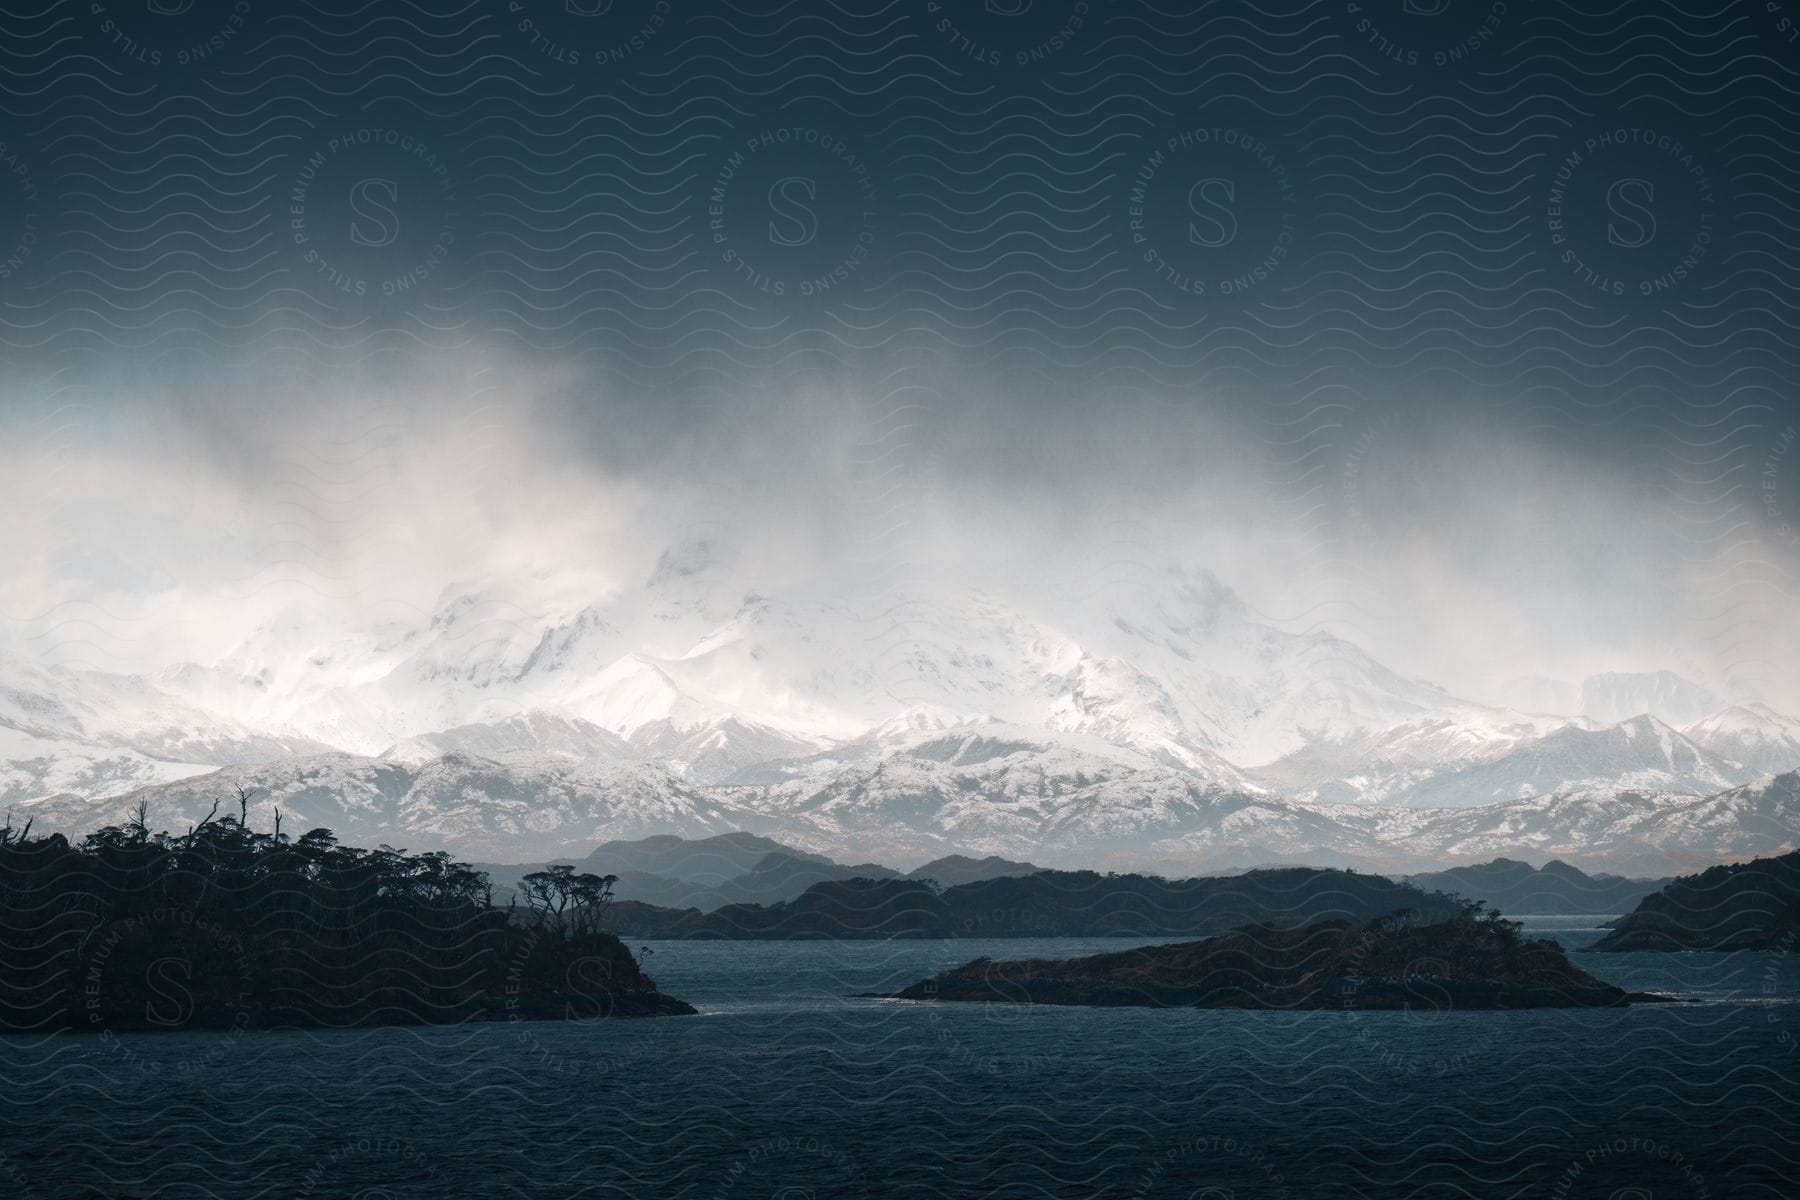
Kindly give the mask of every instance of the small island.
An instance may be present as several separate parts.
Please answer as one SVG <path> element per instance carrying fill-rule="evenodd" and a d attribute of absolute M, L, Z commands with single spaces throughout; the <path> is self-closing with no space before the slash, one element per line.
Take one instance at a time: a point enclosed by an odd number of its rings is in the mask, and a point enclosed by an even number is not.
<path fill-rule="evenodd" d="M 33 838 L 27 828 L 0 830 L 0 1032 L 228 1030 L 682 1015 L 696 1010 L 662 993 L 619 939 L 603 929 L 612 879 L 557 866 L 525 877 L 515 902 L 497 908 L 487 876 L 442 854 L 342 847 L 328 829 L 292 836 L 248 828 L 246 792 L 234 817 L 213 814 L 183 834 L 152 833 L 142 819 L 98 831 L 75 845 L 59 834 Z"/>
<path fill-rule="evenodd" d="M 1274 1009 L 1425 1010 L 1438 1011 L 1619 1006 L 1667 999 L 1659 995 L 1624 992 L 1575 967 L 1555 942 L 1522 938 L 1518 924 L 1474 903 L 1449 920 L 1422 920 L 1406 910 L 1363 923 L 1332 918 L 1297 927 L 1254 926 L 1200 941 L 1146 947 L 1067 960 L 974 961 L 906 988 L 891 999 L 1074 1005 Z"/>

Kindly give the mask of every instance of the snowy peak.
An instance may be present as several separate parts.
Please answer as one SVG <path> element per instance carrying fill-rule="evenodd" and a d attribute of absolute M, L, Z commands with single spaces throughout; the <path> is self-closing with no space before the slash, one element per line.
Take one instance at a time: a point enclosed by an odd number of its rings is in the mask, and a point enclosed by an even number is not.
<path fill-rule="evenodd" d="M 600 667 L 617 656 L 612 650 L 622 641 L 620 631 L 597 606 L 582 609 L 570 619 L 543 628 L 536 643 L 518 666 L 515 677 L 521 680 L 533 675 L 551 675 Z"/>
<path fill-rule="evenodd" d="M 114 748 L 150 759 L 179 763 L 235 763 L 316 752 L 330 748 L 312 739 L 254 727 L 183 702 L 141 678 L 45 666 L 12 656 L 0 656 L 0 726 L 28 739 Z"/>
<path fill-rule="evenodd" d="M 659 723 L 674 722 L 691 710 L 681 689 L 659 663 L 643 655 L 631 654 L 620 658 L 592 677 L 579 682 L 567 697 L 567 706 L 592 723 L 630 739 L 641 729 Z"/>
<path fill-rule="evenodd" d="M 1306 800 L 1330 803 L 1407 803 L 1414 792 L 1430 788 L 1435 780 L 1496 760 L 1568 727 L 1566 721 L 1462 707 L 1446 715 L 1412 719 L 1384 730 L 1361 733 L 1338 740 L 1319 739 L 1290 756 L 1252 773 L 1273 791 Z M 1470 799 L 1443 802 L 1479 803 L 1495 798 L 1485 791 Z"/>
<path fill-rule="evenodd" d="M 763 808 L 774 818 L 807 826 L 838 843 L 854 843 L 873 853 L 895 850 L 915 856 L 935 847 L 1004 854 L 1029 845 L 1064 861 L 1109 850 L 1148 848 L 1169 838 L 1187 836 L 1208 843 L 1240 834 L 1283 847 L 1326 828 L 1350 837 L 1329 818 L 1209 786 L 1187 774 L 1144 761 L 1126 761 L 1117 747 L 1102 755 L 1071 745 L 1045 746 L 1026 732 L 1002 726 L 934 734 L 897 753 L 775 786 L 764 793 Z"/>
<path fill-rule="evenodd" d="M 213 667 L 184 664 L 149 679 L 60 672 L 0 657 L 0 788 L 15 801 L 70 790 L 105 796 L 226 766 L 251 766 L 338 748 L 408 776 L 487 778 L 521 806 L 542 783 L 548 805 L 569 773 L 658 771 L 665 785 L 751 805 L 828 805 L 856 794 L 876 799 L 842 810 L 860 820 L 917 810 L 990 830 L 992 852 L 1031 854 L 1029 843 L 1002 832 L 1012 821 L 1135 838 L 1207 839 L 1208 820 L 1302 830 L 1332 803 L 1331 826 L 1362 822 L 1371 806 L 1454 808 L 1610 789 L 1703 796 L 1800 764 L 1800 724 L 1757 705 L 1709 709 L 1680 733 L 1666 714 L 1705 695 L 1671 672 L 1593 677 L 1585 698 L 1621 713 L 1603 726 L 1476 705 L 1394 672 L 1350 641 L 1275 628 L 1208 572 L 1173 569 L 1131 594 L 1095 598 L 911 588 L 902 601 L 872 607 L 763 590 L 701 540 L 669 550 L 642 582 L 622 589 L 572 579 L 472 582 L 447 589 L 430 610 L 354 628 L 329 627 L 318 614 L 284 613 Z M 433 785 L 420 795 L 455 808 L 475 802 Z"/>
<path fill-rule="evenodd" d="M 1761 703 L 1747 703 L 1726 709 L 1691 725 L 1684 732 L 1690 740 L 1714 754 L 1734 760 L 1753 770 L 1777 775 L 1800 768 L 1800 720 L 1786 716 Z"/>
<path fill-rule="evenodd" d="M 1691 738 L 1722 735 L 1742 736 L 1767 740 L 1800 733 L 1800 719 L 1789 717 L 1760 702 L 1751 702 L 1733 706 L 1694 723 L 1684 731 Z"/>
<path fill-rule="evenodd" d="M 1570 737 L 1601 738 L 1615 732 L 1628 743 L 1653 742 L 1662 758 L 1672 763 L 1685 753 L 1699 754 L 1698 749 L 1678 731 L 1665 722 L 1647 713 L 1641 713 L 1633 717 L 1620 721 L 1610 730 L 1589 730 L 1576 727 L 1570 727 Z"/>
<path fill-rule="evenodd" d="M 921 704 L 911 706 L 889 718 L 873 725 L 858 740 L 877 744 L 888 743 L 915 735 L 939 732 L 981 720 L 998 720 L 990 717 L 970 718 L 934 705 Z"/>
<path fill-rule="evenodd" d="M 487 859 L 577 857 L 608 838 L 670 833 L 693 837 L 742 829 L 759 821 L 755 813 L 690 787 L 652 764 L 553 761 L 501 761 L 458 751 L 417 765 L 342 754 L 322 755 L 257 766 L 234 767 L 97 801 L 61 795 L 20 806 L 19 813 L 47 828 L 84 831 L 122 822 L 141 799 L 148 805 L 152 827 L 180 830 L 204 816 L 215 801 L 233 796 L 240 785 L 254 791 L 248 819 L 256 829 L 271 829 L 278 809 L 284 831 L 296 834 L 318 827 L 331 828 L 346 844 L 398 844 L 414 849 L 446 849 Z"/>
<path fill-rule="evenodd" d="M 879 724 L 864 735 L 805 756 L 760 763 L 727 781 L 737 786 L 771 786 L 802 780 L 815 787 L 831 787 L 831 781 L 876 776 L 889 769 L 912 769 L 922 764 L 957 767 L 1016 757 L 1033 761 L 1037 770 L 1051 774 L 1065 770 L 1092 773 L 1117 769 L 1140 770 L 1160 766 L 1153 758 L 1097 736 L 1008 723 L 992 715 L 951 723 L 934 713 L 927 717 L 914 710 L 909 721 L 897 718 Z M 1194 779 L 1197 784 L 1213 784 L 1217 781 Z"/>
<path fill-rule="evenodd" d="M 1190 728 L 1174 698 L 1161 682 L 1118 656 L 1083 656 L 1067 683 L 1065 693 L 1050 709 L 1046 722 L 1050 728 L 1070 733 L 1087 734 L 1141 753 L 1154 760 L 1212 781 L 1257 790 L 1249 778 L 1212 748 L 1210 735 Z"/>
<path fill-rule="evenodd" d="M 556 714 L 608 730 L 694 779 L 717 778 L 752 765 L 755 754 L 791 759 L 855 741 L 900 711 L 940 712 L 946 725 L 978 712 L 1039 730 L 1097 736 L 1203 778 L 1253 788 L 1238 766 L 1280 758 L 1322 738 L 1350 738 L 1436 715 L 1457 703 L 1441 692 L 1397 676 L 1348 643 L 1324 635 L 1290 635 L 1258 622 L 1234 593 L 1207 572 L 1169 571 L 1160 592 L 1104 605 L 1034 594 L 1021 600 L 949 591 L 869 613 L 814 600 L 795 601 L 738 588 L 713 548 L 699 541 L 667 551 L 642 589 L 533 613 L 510 601 L 508 588 L 473 584 L 447 590 L 425 619 L 325 637 L 298 616 L 275 621 L 215 668 L 182 668 L 169 683 L 196 705 L 370 755 L 395 748 L 412 759 L 457 742 L 416 740 L 451 731 L 487 746 L 472 727 L 500 725 L 523 713 Z M 530 740 L 493 743 L 523 752 Z"/>
<path fill-rule="evenodd" d="M 799 736 L 731 716 L 684 728 L 661 722 L 639 728 L 633 742 L 664 763 L 678 776 L 695 783 L 714 784 L 727 782 L 754 765 L 815 752 L 824 742 Z"/>
<path fill-rule="evenodd" d="M 580 719 L 536 710 L 495 722 L 475 723 L 403 740 L 383 751 L 379 758 L 414 766 L 451 753 L 481 756 L 494 759 L 539 758 L 579 761 L 591 759 L 634 761 L 642 757 L 629 743 L 610 731 Z"/>
<path fill-rule="evenodd" d="M 1568 793 L 1585 789 L 1610 788 L 1705 795 L 1746 782 L 1756 774 L 1738 762 L 1710 753 L 1661 720 L 1642 714 L 1614 725 L 1592 730 L 1571 724 L 1524 743 L 1493 760 L 1438 772 L 1394 799 L 1413 806 L 1450 807 Z"/>

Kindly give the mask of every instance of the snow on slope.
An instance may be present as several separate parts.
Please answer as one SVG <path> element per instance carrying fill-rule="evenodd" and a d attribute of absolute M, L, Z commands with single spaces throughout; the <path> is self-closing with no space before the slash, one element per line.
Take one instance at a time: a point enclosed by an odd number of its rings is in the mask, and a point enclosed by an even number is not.
<path fill-rule="evenodd" d="M 1218 756 L 1198 751 L 1178 757 L 1153 739 L 1141 739 L 1149 745 L 1134 746 L 1130 740 L 1093 733 L 1051 729 L 1008 722 L 991 714 L 969 719 L 928 705 L 913 706 L 856 737 L 809 756 L 762 761 L 724 781 L 738 785 L 777 784 L 796 779 L 823 777 L 847 767 L 903 759 L 916 759 L 964 764 L 993 757 L 1000 746 L 1009 755 L 1036 755 L 1048 766 L 1058 759 L 1091 758 L 1099 770 L 1105 763 L 1137 770 L 1160 766 L 1173 769 L 1202 784 L 1260 794 L 1262 786 Z"/>
<path fill-rule="evenodd" d="M 178 702 L 141 678 L 43 666 L 15 655 L 0 653 L 0 725 L 34 737 L 127 749 L 145 757 L 173 762 L 234 763 L 313 752 L 328 748 L 308 738 L 265 732 Z"/>
<path fill-rule="evenodd" d="M 152 826 L 181 831 L 242 785 L 256 790 L 250 820 L 266 830 L 279 806 L 288 832 L 328 826 L 347 842 L 447 849 L 464 857 L 500 861 L 582 855 L 601 841 L 669 833 L 693 838 L 735 830 L 756 832 L 844 861 L 922 861 L 952 851 L 997 854 L 1033 847 L 1044 865 L 1157 869 L 1180 874 L 1282 861 L 1350 865 L 1400 873 L 1504 857 L 1573 861 L 1587 869 L 1651 876 L 1793 848 L 1800 823 L 1800 772 L 1704 797 L 1606 788 L 1461 809 L 1319 806 L 1213 788 L 1162 765 L 1094 754 L 957 731 L 898 754 L 770 788 L 694 788 L 655 765 L 516 759 L 504 762 L 456 753 L 418 765 L 338 754 L 245 767 L 148 787 L 100 802 L 63 794 L 16 806 L 13 821 L 76 834 L 125 820 L 140 798 L 148 804 Z"/>
<path fill-rule="evenodd" d="M 131 750 L 31 734 L 0 725 L 0 805 L 8 805 L 65 792 L 97 796 L 112 795 L 146 785 L 165 782 L 215 770 L 214 765 L 176 762 L 151 758 Z"/>
<path fill-rule="evenodd" d="M 659 572 L 642 590 L 533 615 L 492 587 L 447 593 L 430 618 L 411 630 L 388 626 L 349 640 L 288 622 L 264 631 L 216 667 L 168 671 L 162 681 L 188 699 L 366 754 L 434 732 L 541 711 L 585 720 L 663 756 L 698 779 L 721 778 L 762 758 L 798 757 L 850 739 L 908 709 L 925 706 L 1062 732 L 1097 735 L 1199 776 L 1225 782 L 1243 765 L 1269 762 L 1319 741 L 1354 738 L 1409 722 L 1449 718 L 1473 735 L 1504 738 L 1512 718 L 1391 673 L 1354 646 L 1323 634 L 1286 634 L 1255 620 L 1231 591 L 1204 572 L 1169 571 L 1161 597 L 1103 609 L 1041 596 L 1013 600 L 951 591 L 876 613 L 821 601 L 709 590 L 687 596 L 696 569 Z"/>
<path fill-rule="evenodd" d="M 1718 862 L 1782 852 L 1793 847 L 1800 836 L 1800 774 L 1789 773 L 1708 796 L 1608 788 L 1585 790 L 1457 810 L 1388 810 L 1371 813 L 1371 833 L 1394 854 L 1405 854 L 1414 861 L 1479 862 L 1502 856 L 1573 859 L 1589 870 L 1608 870 L 1627 875 L 1658 875 L 1695 869 Z"/>
<path fill-rule="evenodd" d="M 500 721 L 476 723 L 406 739 L 386 749 L 379 757 L 411 766 L 456 752 L 498 759 L 529 758 L 635 761 L 643 757 L 634 747 L 614 733 L 581 719 L 533 710 Z"/>
<path fill-rule="evenodd" d="M 309 739 L 262 732 L 175 701 L 142 679 L 43 666 L 17 656 L 0 653 L 0 803 L 8 804 L 69 790 L 99 796 L 208 771 L 222 764 L 272 760 L 329 749 Z"/>
<path fill-rule="evenodd" d="M 1384 787 L 1364 789 L 1363 795 L 1386 803 L 1418 807 L 1456 807 L 1600 788 L 1671 792 L 1704 795 L 1750 781 L 1758 772 L 1708 752 L 1654 717 L 1640 716 L 1607 728 L 1587 729 L 1569 724 L 1540 737 L 1521 740 L 1501 755 L 1484 758 L 1445 756 L 1407 778 L 1384 780 Z"/>
<path fill-rule="evenodd" d="M 187 814 L 247 771 L 294 806 L 294 819 L 332 825 L 348 840 L 408 839 L 490 857 L 517 857 L 640 832 L 777 831 L 794 844 L 863 858 L 889 847 L 906 858 L 966 850 L 1070 863 L 1098 853 L 1167 855 L 1220 866 L 1289 857 L 1441 867 L 1445 855 L 1543 846 L 1581 858 L 1584 838 L 1638 845 L 1618 806 L 1648 803 L 1659 821 L 1692 799 L 1744 784 L 1800 747 L 1796 722 L 1751 705 L 1706 718 L 1684 734 L 1642 715 L 1604 728 L 1477 705 L 1391 672 L 1347 641 L 1272 629 L 1208 573 L 1170 570 L 1159 592 L 1108 606 L 1045 595 L 918 594 L 888 611 L 765 595 L 734 585 L 701 545 L 668 554 L 644 586 L 598 597 L 524 581 L 457 586 L 421 618 L 347 631 L 284 615 L 214 666 L 177 666 L 148 680 L 46 670 L 20 659 L 0 659 L 0 781 L 13 801 L 68 792 L 116 797 L 97 807 L 56 794 L 39 811 L 89 829 L 134 792 Z M 1649 676 L 1599 689 L 1616 701 L 1641 683 L 1671 703 L 1691 698 Z M 1409 816 L 1403 807 L 1473 805 L 1486 815 L 1458 825 L 1455 812 Z M 231 778 L 186 778 L 228 764 Z"/>
<path fill-rule="evenodd" d="M 1107 850 L 1134 850 L 1166 837 L 1220 830 L 1263 830 L 1280 848 L 1292 848 L 1308 836 L 1326 839 L 1343 835 L 1331 818 L 1265 798 L 1224 789 L 1115 747 L 1045 742 L 1037 732 L 997 723 L 921 735 L 905 748 L 819 776 L 791 780 L 767 790 L 758 803 L 767 815 L 828 832 L 849 843 L 916 854 L 929 847 L 959 847 L 987 854 L 1035 848 L 1041 858 L 1073 862 Z"/>
<path fill-rule="evenodd" d="M 1683 731 L 1686 737 L 1712 754 L 1735 761 L 1754 771 L 1779 774 L 1800 768 L 1800 720 L 1786 716 L 1761 703 L 1748 703 L 1724 710 L 1695 723 Z"/>
<path fill-rule="evenodd" d="M 30 818 L 42 829 L 81 833 L 123 821 L 143 800 L 153 827 L 179 831 L 203 818 L 214 802 L 233 798 L 239 785 L 255 790 L 249 818 L 254 828 L 271 829 L 278 808 L 284 831 L 296 835 L 317 827 L 331 828 L 348 845 L 397 844 L 413 849 L 450 849 L 463 855 L 490 860 L 584 854 L 597 842 L 666 832 L 694 838 L 757 825 L 758 815 L 727 800 L 691 789 L 653 764 L 515 760 L 503 762 L 458 752 L 418 765 L 343 754 L 320 755 L 277 763 L 237 767 L 133 791 L 98 802 L 64 794 L 17 806 L 14 824 Z"/>
<path fill-rule="evenodd" d="M 1445 774 L 1492 762 L 1571 726 L 1560 718 L 1464 711 L 1450 715 L 1413 720 L 1385 730 L 1361 733 L 1336 741 L 1320 740 L 1252 774 L 1275 792 L 1310 802 L 1339 803 L 1401 803 L 1408 794 Z"/>

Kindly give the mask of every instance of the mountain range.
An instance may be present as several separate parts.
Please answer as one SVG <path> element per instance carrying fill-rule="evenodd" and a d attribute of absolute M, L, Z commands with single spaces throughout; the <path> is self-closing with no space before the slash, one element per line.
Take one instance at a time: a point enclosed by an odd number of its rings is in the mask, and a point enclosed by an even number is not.
<path fill-rule="evenodd" d="M 1648 711 L 1609 721 L 1478 704 L 1388 669 L 1346 638 L 1278 629 L 1207 572 L 1172 571 L 1128 596 L 1100 601 L 946 593 L 877 605 L 786 600 L 736 585 L 712 548 L 700 542 L 666 554 L 644 585 L 541 610 L 523 603 L 532 582 L 451 588 L 419 619 L 348 631 L 293 612 L 268 623 L 221 660 L 132 676 L 66 669 L 0 653 L 0 799 L 40 827 L 83 833 L 145 803 L 155 824 L 191 822 L 239 785 L 255 789 L 258 819 L 335 828 L 349 841 L 387 841 L 511 861 L 580 853 L 607 839 L 749 831 L 840 858 L 916 862 L 962 851 L 1060 863 L 1104 861 L 1196 869 L 1288 861 L 1417 871 L 1501 855 L 1567 857 L 1589 867 L 1652 874 L 1793 846 L 1800 722 L 1751 699 L 1675 726 Z M 1666 672 L 1598 677 L 1569 693 L 1612 714 L 1642 702 L 1684 712 L 1711 694 Z"/>

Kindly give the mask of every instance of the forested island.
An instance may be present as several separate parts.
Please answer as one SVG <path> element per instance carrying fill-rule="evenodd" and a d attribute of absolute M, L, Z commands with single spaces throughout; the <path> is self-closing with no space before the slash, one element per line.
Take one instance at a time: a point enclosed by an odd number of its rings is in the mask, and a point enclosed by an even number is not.
<path fill-rule="evenodd" d="M 1433 1011 L 1614 1006 L 1666 998 L 1611 987 L 1573 965 L 1555 941 L 1524 939 L 1519 926 L 1480 904 L 1470 904 L 1448 920 L 1425 919 L 1405 910 L 1366 922 L 1327 919 L 1299 927 L 1254 926 L 1202 941 L 1148 947 L 1066 960 L 976 960 L 904 989 L 894 999 L 1071 1005 L 1275 1009 L 1422 1010 Z"/>
<path fill-rule="evenodd" d="M 239 795 L 239 815 L 211 816 L 181 835 L 149 831 L 141 810 L 132 824 L 100 830 L 75 845 L 59 834 L 32 838 L 29 829 L 0 828 L 0 1031 L 318 1027 L 693 1013 L 691 1006 L 659 992 L 618 937 L 601 929 L 610 900 L 611 879 L 561 866 L 527 876 L 519 892 L 525 902 L 497 908 L 486 876 L 442 854 L 342 847 L 328 829 L 292 836 L 247 828 L 248 795 Z"/>
<path fill-rule="evenodd" d="M 1335 869 L 1298 867 L 1254 870 L 1239 875 L 1172 880 L 1150 875 L 1050 870 L 942 887 L 930 879 L 901 878 L 833 880 L 812 885 L 794 900 L 768 904 L 729 904 L 707 913 L 620 901 L 610 911 L 611 928 L 626 936 L 659 939 L 699 938 L 746 939 L 832 938 L 837 939 L 1100 936 L 1177 937 L 1220 933 L 1251 923 L 1297 925 L 1328 918 L 1362 921 L 1401 908 L 1446 918 L 1459 911 L 1458 901 L 1380 876 Z"/>
<path fill-rule="evenodd" d="M 1782 856 L 1712 867 L 1702 873 L 1673 880 L 1658 892 L 1644 898 L 1632 912 L 1612 922 L 1611 931 L 1589 949 L 1597 951 L 1754 950 L 1794 950 L 1800 947 L 1800 850 Z"/>

